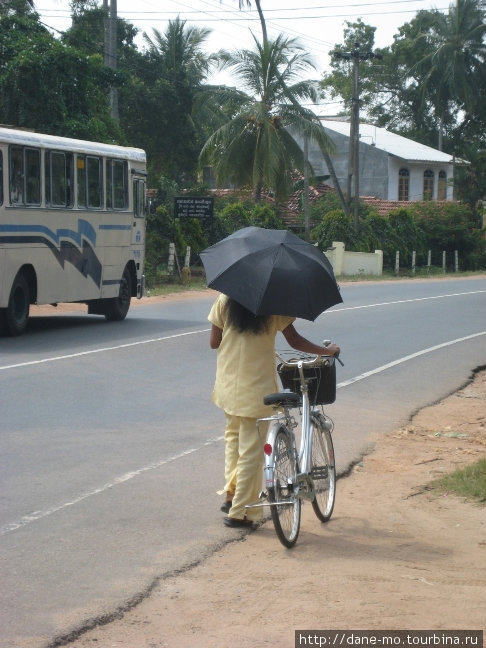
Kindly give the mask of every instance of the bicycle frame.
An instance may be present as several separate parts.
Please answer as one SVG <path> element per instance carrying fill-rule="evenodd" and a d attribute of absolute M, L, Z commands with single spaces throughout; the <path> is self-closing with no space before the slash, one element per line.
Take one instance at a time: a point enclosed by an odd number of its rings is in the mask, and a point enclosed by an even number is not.
<path fill-rule="evenodd" d="M 308 387 L 303 371 L 303 360 L 296 364 L 299 370 L 302 396 L 301 408 L 302 410 L 300 446 L 298 452 L 294 430 L 297 424 L 291 415 L 288 406 L 284 404 L 284 413 L 258 420 L 271 422 L 266 441 L 266 448 L 271 448 L 271 452 L 265 452 L 264 472 L 266 488 L 272 487 L 273 479 L 273 467 L 275 463 L 275 439 L 279 431 L 283 430 L 288 436 L 292 446 L 296 451 L 296 462 L 300 470 L 293 485 L 294 495 L 312 502 L 315 496 L 315 490 L 313 481 L 310 475 L 312 450 L 312 429 L 311 425 L 312 413 L 309 400 Z M 269 506 L 275 505 L 268 502 L 260 505 Z"/>
<path fill-rule="evenodd" d="M 309 362 L 303 359 L 291 364 L 296 366 L 299 372 L 301 396 L 296 397 L 296 393 L 287 391 L 270 396 L 272 404 L 281 406 L 284 411 L 269 417 L 258 419 L 257 426 L 264 421 L 270 423 L 266 438 L 264 450 L 264 468 L 265 484 L 267 489 L 272 488 L 274 481 L 274 468 L 276 461 L 276 439 L 279 432 L 283 432 L 288 438 L 290 447 L 294 449 L 295 455 L 295 461 L 298 471 L 293 482 L 288 484 L 294 497 L 312 502 L 316 495 L 316 491 L 313 478 L 311 474 L 313 433 L 313 425 L 321 425 L 332 429 L 332 422 L 326 415 L 317 412 L 310 404 L 308 382 L 304 375 L 304 366 L 309 366 Z M 301 410 L 301 436 L 298 450 L 294 430 L 298 424 L 290 413 L 290 408 L 298 405 Z M 282 500 L 278 502 L 260 501 L 268 495 L 263 491 L 259 502 L 247 505 L 246 508 L 269 506 L 293 505 L 293 500 Z M 281 357 L 277 354 L 278 358 L 284 363 L 288 365 Z"/>

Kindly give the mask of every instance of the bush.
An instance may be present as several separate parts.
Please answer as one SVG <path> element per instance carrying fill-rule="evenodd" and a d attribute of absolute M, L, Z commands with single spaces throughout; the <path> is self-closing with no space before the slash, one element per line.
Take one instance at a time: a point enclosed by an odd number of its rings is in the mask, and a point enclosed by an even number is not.
<path fill-rule="evenodd" d="M 461 270 L 478 270 L 486 268 L 486 246 L 485 231 L 478 228 L 477 220 L 471 208 L 463 204 L 455 203 L 436 203 L 431 202 L 411 204 L 408 210 L 414 216 L 417 226 L 423 234 L 426 250 L 431 249 L 433 263 L 440 265 L 443 251 L 445 251 L 448 259 L 452 260 L 457 249 Z"/>
<path fill-rule="evenodd" d="M 343 210 L 339 209 L 335 209 L 324 214 L 321 223 L 311 230 L 311 239 L 317 242 L 320 249 L 324 251 L 332 246 L 333 241 L 339 241 L 344 242 L 346 249 L 351 250 L 357 249 L 358 237 L 355 231 L 352 218 L 346 216 Z"/>

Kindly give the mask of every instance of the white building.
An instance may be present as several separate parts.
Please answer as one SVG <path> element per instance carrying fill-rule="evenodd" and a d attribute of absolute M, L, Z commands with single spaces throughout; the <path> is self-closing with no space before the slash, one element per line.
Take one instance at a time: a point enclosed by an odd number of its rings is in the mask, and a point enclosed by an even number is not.
<path fill-rule="evenodd" d="M 435 200 L 453 200 L 453 156 L 367 123 L 361 123 L 359 129 L 360 134 L 359 153 L 359 196 L 373 196 L 384 200 L 401 201 L 418 201 L 431 198 Z M 336 146 L 336 152 L 331 156 L 334 168 L 342 189 L 346 192 L 350 135 L 350 121 L 322 118 L 322 125 Z M 316 175 L 328 175 L 329 171 L 316 142 L 309 142 L 309 160 L 313 167 Z M 328 182 L 332 184 L 331 178 Z"/>

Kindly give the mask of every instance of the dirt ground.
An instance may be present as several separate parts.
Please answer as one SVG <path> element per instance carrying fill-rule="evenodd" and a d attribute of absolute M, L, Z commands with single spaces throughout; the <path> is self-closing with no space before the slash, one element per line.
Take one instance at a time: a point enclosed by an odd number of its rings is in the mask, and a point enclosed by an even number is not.
<path fill-rule="evenodd" d="M 295 630 L 359 629 L 406 630 L 486 629 L 486 508 L 449 494 L 439 495 L 426 488 L 429 480 L 486 455 L 486 371 L 482 371 L 463 389 L 440 402 L 419 412 L 405 428 L 375 440 L 375 449 L 349 476 L 338 481 L 336 505 L 331 521 L 324 525 L 317 521 L 309 504 L 304 505 L 301 531 L 296 547 L 287 551 L 277 539 L 270 520 L 255 531 L 234 530 L 236 540 L 195 567 L 175 577 L 163 578 L 148 598 L 119 619 L 81 635 L 69 648 L 209 648 L 293 648 Z"/>

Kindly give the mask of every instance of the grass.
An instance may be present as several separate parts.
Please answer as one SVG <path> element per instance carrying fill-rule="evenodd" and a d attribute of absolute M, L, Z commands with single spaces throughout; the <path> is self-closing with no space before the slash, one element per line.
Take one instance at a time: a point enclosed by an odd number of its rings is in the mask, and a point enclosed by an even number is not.
<path fill-rule="evenodd" d="M 486 503 L 486 457 L 475 463 L 445 475 L 429 483 L 428 487 L 432 490 L 440 493 L 457 495 L 479 503 Z"/>
<path fill-rule="evenodd" d="M 428 274 L 424 272 L 417 272 L 416 275 L 408 274 L 401 274 L 397 277 L 394 273 L 388 272 L 384 272 L 382 276 L 368 275 L 338 276 L 337 280 L 339 284 L 363 281 L 384 281 L 419 278 L 454 278 L 472 276 L 484 276 L 485 272 L 482 271 L 472 272 L 449 272 L 445 274 L 441 272 Z M 204 276 L 198 268 L 188 283 L 182 283 L 177 276 L 170 280 L 169 276 L 153 285 L 147 286 L 146 295 L 151 296 L 165 295 L 178 292 L 197 291 L 206 289 L 207 287 Z"/>
<path fill-rule="evenodd" d="M 183 283 L 178 279 L 157 284 L 146 288 L 145 292 L 146 296 L 154 296 L 165 295 L 175 293 L 195 291 L 203 290 L 207 289 L 205 278 L 196 277 L 198 278 L 192 278 L 189 283 Z"/>

